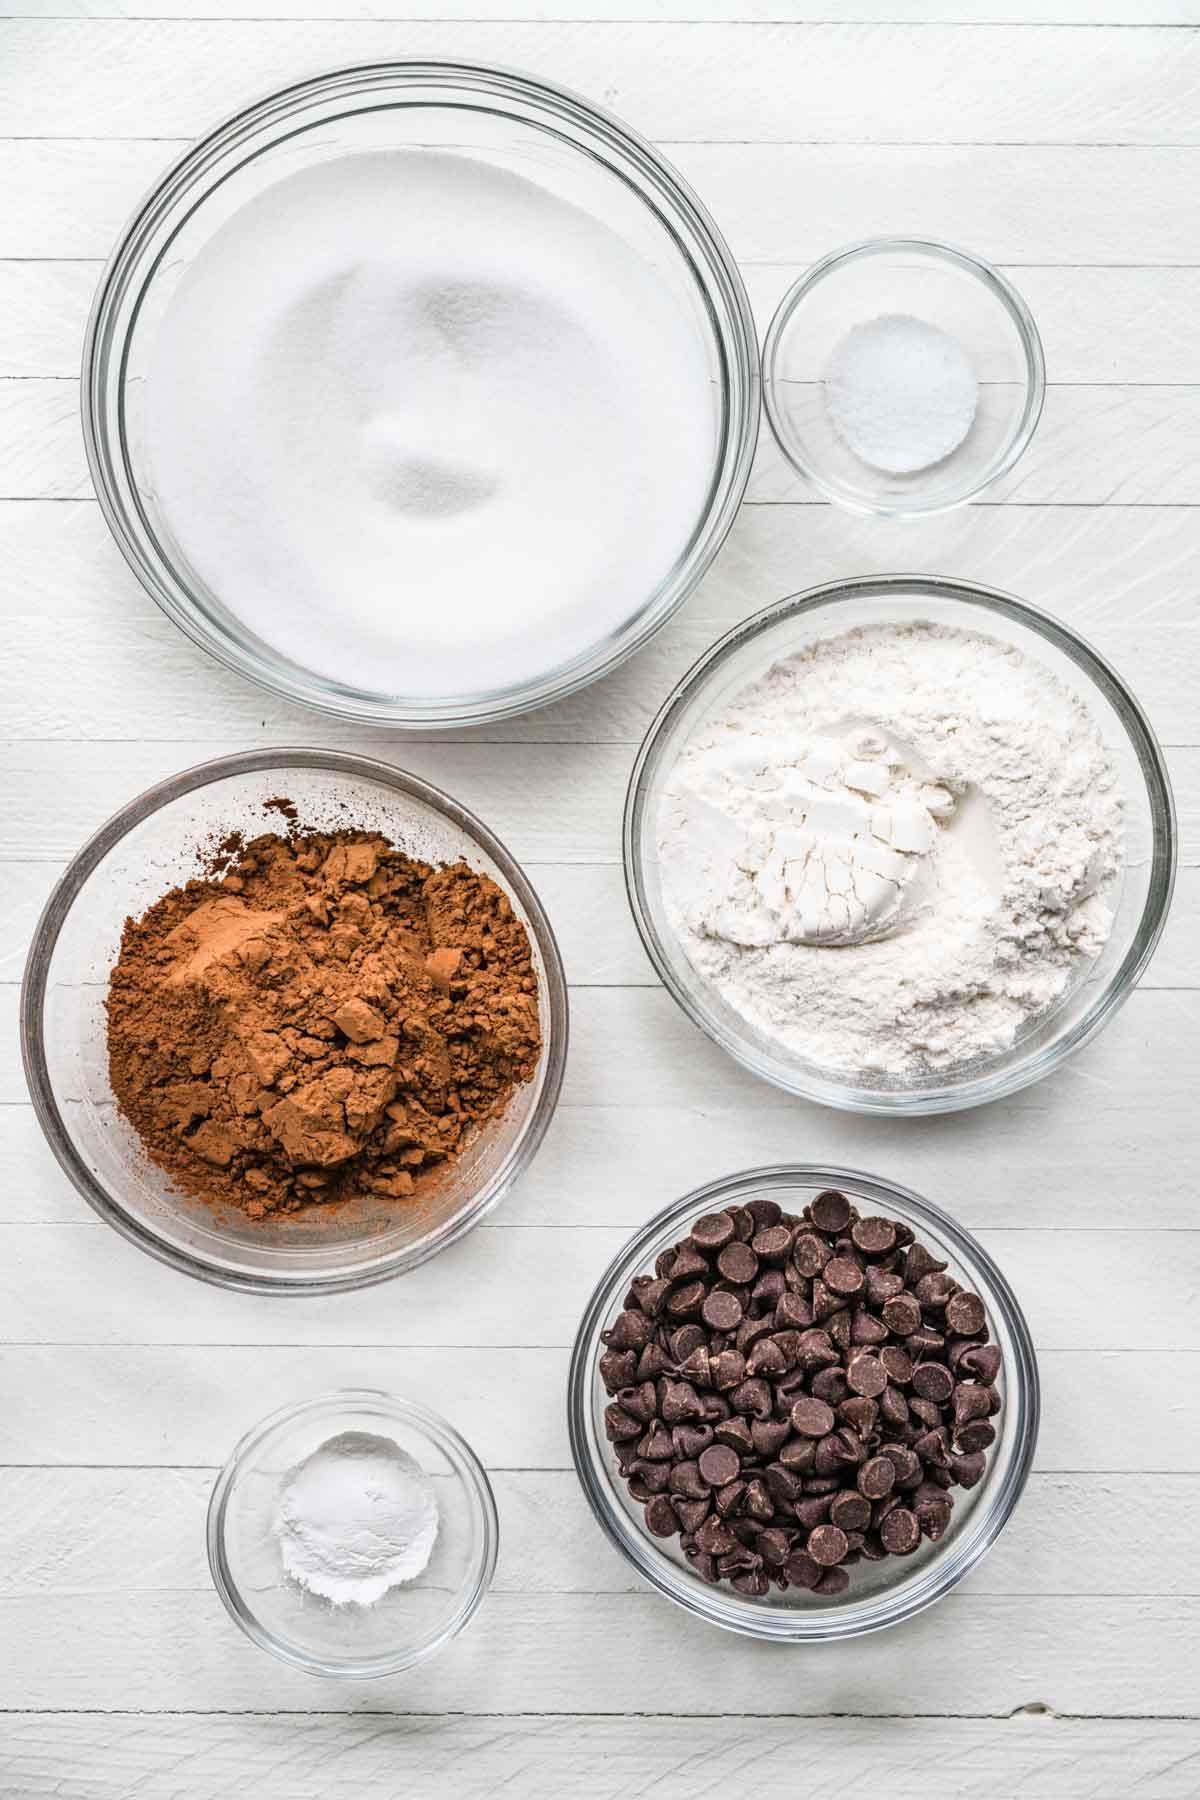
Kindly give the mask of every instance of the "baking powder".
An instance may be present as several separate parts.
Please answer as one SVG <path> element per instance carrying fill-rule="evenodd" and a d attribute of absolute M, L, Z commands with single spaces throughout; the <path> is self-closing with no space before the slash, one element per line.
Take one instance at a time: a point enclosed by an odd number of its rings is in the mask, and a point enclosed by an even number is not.
<path fill-rule="evenodd" d="M 429 1562 L 438 1531 L 438 1511 L 431 1482 L 414 1458 L 388 1438 L 353 1430 L 328 1439 L 285 1477 L 280 1487 L 274 1529 L 285 1571 L 303 1587 L 336 1604 L 373 1604 L 392 1588 L 416 1578 Z"/>
<path fill-rule="evenodd" d="M 1048 1011 L 1102 949 L 1111 929 L 1113 892 L 1121 864 L 1122 808 L 1116 769 L 1089 711 L 1045 667 L 999 639 L 930 622 L 873 625 L 824 639 L 779 663 L 733 699 L 687 745 L 665 785 L 657 825 L 667 914 L 691 963 L 735 1011 L 790 1053 L 821 1068 L 903 1078 L 951 1068 L 1008 1048 L 1027 1022 Z"/>

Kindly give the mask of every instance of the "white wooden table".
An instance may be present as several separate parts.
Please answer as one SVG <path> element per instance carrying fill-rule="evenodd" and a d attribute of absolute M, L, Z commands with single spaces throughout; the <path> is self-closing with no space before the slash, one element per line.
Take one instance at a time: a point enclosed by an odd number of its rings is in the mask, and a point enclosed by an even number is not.
<path fill-rule="evenodd" d="M 425 1800 L 559 1800 L 844 1792 L 1063 1800 L 1200 1793 L 1200 1253 L 1195 1180 L 1200 898 L 1200 203 L 1200 4 L 1187 0 L 271 0 L 0 0 L 0 915 L 6 1028 L 0 1062 L 0 1788 L 4 1800 Z M 77 420 L 77 353 L 98 266 L 135 199 L 184 141 L 246 97 L 323 66 L 387 56 L 443 55 L 524 65 L 607 103 L 663 145 L 710 205 L 744 267 L 761 321 L 804 263 L 859 236 L 908 230 L 956 240 L 1003 265 L 1030 302 L 1044 334 L 1050 382 L 1041 430 L 1019 469 L 981 505 L 906 527 L 851 518 L 805 495 L 765 443 L 746 506 L 715 569 L 683 612 L 630 667 L 580 697 L 500 728 L 426 740 L 341 731 L 241 684 L 205 659 L 155 611 L 110 544 L 88 485 Z M 223 1295 L 158 1267 L 94 1220 L 49 1158 L 26 1102 L 15 1045 L 16 984 L 36 910 L 83 835 L 146 784 L 197 760 L 248 745 L 311 741 L 357 746 L 428 775 L 482 813 L 530 868 L 561 936 L 573 989 L 573 1045 L 560 1111 L 536 1166 L 488 1228 L 403 1283 L 309 1304 Z M 1181 810 L 1183 862 L 1171 926 L 1146 981 L 1105 1035 L 1054 1079 L 988 1110 L 918 1122 L 861 1121 L 794 1102 L 741 1074 L 684 1021 L 652 978 L 627 918 L 618 865 L 618 812 L 635 743 L 668 685 L 722 629 L 773 598 L 827 578 L 904 567 L 983 579 L 1044 605 L 1084 631 L 1129 677 L 1164 740 Z M 991 1558 L 953 1597 L 909 1626 L 854 1644 L 786 1653 L 704 1628 L 641 1587 L 593 1526 L 570 1468 L 562 1403 L 568 1344 L 592 1282 L 631 1227 L 692 1183 L 757 1162 L 786 1157 L 853 1163 L 915 1185 L 979 1232 L 1020 1293 L 1040 1350 L 1047 1409 L 1036 1467 L 1021 1508 Z M 247 1424 L 284 1400 L 364 1381 L 435 1402 L 469 1434 L 494 1474 L 504 1533 L 497 1583 L 474 1626 L 449 1652 L 413 1677 L 359 1687 L 320 1684 L 261 1655 L 229 1623 L 205 1571 L 202 1518 L 214 1469 Z M 503 1284 L 537 1275 L 542 1302 L 532 1343 L 511 1316 Z"/>

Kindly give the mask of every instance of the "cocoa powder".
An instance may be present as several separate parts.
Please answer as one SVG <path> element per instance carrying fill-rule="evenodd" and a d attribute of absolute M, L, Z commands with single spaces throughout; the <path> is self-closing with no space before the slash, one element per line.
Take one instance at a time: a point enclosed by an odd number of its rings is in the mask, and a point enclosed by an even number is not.
<path fill-rule="evenodd" d="M 373 1195 L 402 1203 L 460 1152 L 477 1127 L 502 1112 L 515 1087 L 534 1075 L 540 1048 L 536 982 L 527 933 L 498 885 L 463 862 L 435 869 L 392 848 L 381 835 L 358 831 L 320 832 L 293 830 L 223 843 L 221 871 L 169 891 L 138 920 L 127 919 L 107 998 L 109 1073 L 117 1103 L 151 1160 L 185 1193 L 221 1205 L 236 1205 L 252 1218 Z"/>

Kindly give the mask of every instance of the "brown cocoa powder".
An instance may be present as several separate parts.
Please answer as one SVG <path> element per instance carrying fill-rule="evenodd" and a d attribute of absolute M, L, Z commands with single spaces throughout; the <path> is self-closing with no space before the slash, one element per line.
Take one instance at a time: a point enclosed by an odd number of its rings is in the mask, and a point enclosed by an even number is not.
<path fill-rule="evenodd" d="M 220 848 L 221 872 L 174 889 L 125 927 L 107 998 L 109 1073 L 116 1101 L 148 1155 L 182 1192 L 218 1205 L 236 1205 L 251 1217 L 374 1196 L 403 1202 L 459 1153 L 478 1126 L 501 1113 L 516 1086 L 532 1078 L 540 1050 L 536 979 L 526 932 L 499 886 L 464 863 L 434 868 L 393 849 L 381 835 L 358 831 L 301 831 L 226 840 Z"/>

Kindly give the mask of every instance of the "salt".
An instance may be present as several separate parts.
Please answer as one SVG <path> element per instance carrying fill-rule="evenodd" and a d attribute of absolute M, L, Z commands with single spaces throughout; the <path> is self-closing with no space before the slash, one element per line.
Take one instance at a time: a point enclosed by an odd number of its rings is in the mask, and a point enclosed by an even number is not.
<path fill-rule="evenodd" d="M 855 456 L 872 467 L 894 474 L 910 474 L 931 467 L 949 457 L 968 436 L 977 410 L 978 383 L 962 346 L 946 332 L 912 315 L 887 314 L 855 326 L 834 349 L 825 374 L 826 407 L 835 430 Z"/>

